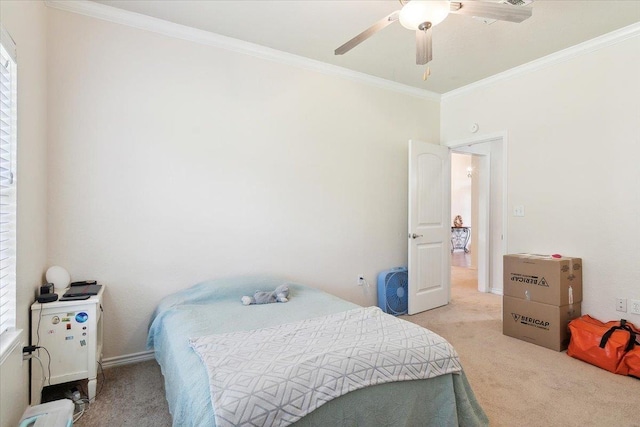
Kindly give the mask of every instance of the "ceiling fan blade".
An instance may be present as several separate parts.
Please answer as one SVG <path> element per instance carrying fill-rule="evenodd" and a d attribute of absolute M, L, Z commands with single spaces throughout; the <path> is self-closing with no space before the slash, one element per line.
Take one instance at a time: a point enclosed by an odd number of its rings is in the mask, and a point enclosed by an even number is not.
<path fill-rule="evenodd" d="M 380 20 L 370 27 L 347 42 L 341 46 L 337 48 L 334 52 L 335 55 L 341 55 L 347 52 L 355 47 L 376 33 L 392 23 L 397 20 L 399 15 L 399 11 L 395 11 L 386 17 Z"/>
<path fill-rule="evenodd" d="M 486 18 L 519 23 L 527 19 L 532 16 L 532 9 L 527 7 L 515 6 L 507 4 L 477 1 L 463 1 L 461 2 L 451 2 L 450 11 L 452 13 Z"/>
<path fill-rule="evenodd" d="M 432 60 L 432 31 L 430 27 L 423 30 L 416 30 L 416 65 L 424 65 Z"/>

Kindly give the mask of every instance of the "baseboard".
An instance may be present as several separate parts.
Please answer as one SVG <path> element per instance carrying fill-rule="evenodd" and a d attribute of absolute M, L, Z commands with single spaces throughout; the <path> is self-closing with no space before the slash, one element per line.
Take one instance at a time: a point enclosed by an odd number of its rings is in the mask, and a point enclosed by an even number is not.
<path fill-rule="evenodd" d="M 106 369 L 107 368 L 115 367 L 125 365 L 142 362 L 154 359 L 154 350 L 136 353 L 127 355 L 119 356 L 103 359 L 102 363 L 102 367 Z"/>
<path fill-rule="evenodd" d="M 497 295 L 503 296 L 503 289 L 495 288 L 491 288 L 490 291 L 490 293 Z"/>

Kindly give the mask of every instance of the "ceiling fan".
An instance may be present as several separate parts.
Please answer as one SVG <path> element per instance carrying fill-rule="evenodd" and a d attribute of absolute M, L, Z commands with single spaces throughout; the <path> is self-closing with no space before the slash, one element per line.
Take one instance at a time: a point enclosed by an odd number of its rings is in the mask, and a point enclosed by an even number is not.
<path fill-rule="evenodd" d="M 450 13 L 518 23 L 524 21 L 532 15 L 531 8 L 515 7 L 529 3 L 533 0 L 506 0 L 506 3 L 501 3 L 485 1 L 466 1 L 432 0 L 428 1 L 416 0 L 399 0 L 402 8 L 385 17 L 335 50 L 335 55 L 341 55 L 349 51 L 379 31 L 398 20 L 402 26 L 416 32 L 416 65 L 424 65 L 432 60 L 432 27 L 443 21 Z"/>

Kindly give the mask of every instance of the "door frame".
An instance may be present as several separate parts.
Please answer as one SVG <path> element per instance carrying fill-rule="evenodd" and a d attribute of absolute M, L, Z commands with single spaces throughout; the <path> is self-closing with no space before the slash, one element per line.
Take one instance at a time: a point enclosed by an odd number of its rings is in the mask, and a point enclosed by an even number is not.
<path fill-rule="evenodd" d="M 490 247 L 490 238 L 489 234 L 490 226 L 490 219 L 489 214 L 490 210 L 491 190 L 490 181 L 491 183 L 491 154 L 488 147 L 481 147 L 488 149 L 479 150 L 475 149 L 471 146 L 465 145 L 462 149 L 451 148 L 450 153 L 469 155 L 477 159 L 478 170 L 474 170 L 474 184 L 478 186 L 477 196 L 478 204 L 478 210 L 477 217 L 472 217 L 473 226 L 471 230 L 472 236 L 472 254 L 475 253 L 477 257 L 477 284 L 479 292 L 489 292 L 490 286 L 490 261 L 489 257 Z"/>
<path fill-rule="evenodd" d="M 455 140 L 441 143 L 449 148 L 451 152 L 478 155 L 477 151 L 472 147 L 475 145 L 500 141 L 502 150 L 502 198 L 500 202 L 502 213 L 502 223 L 499 230 L 491 230 L 489 221 L 491 186 L 491 179 L 487 178 L 488 183 L 481 184 L 481 188 L 485 186 L 485 191 L 479 195 L 481 205 L 488 207 L 483 214 L 479 212 L 478 236 L 485 236 L 484 241 L 477 242 L 479 247 L 478 258 L 478 291 L 483 292 L 490 292 L 502 295 L 503 286 L 493 286 L 489 283 L 490 271 L 493 257 L 507 253 L 507 231 L 508 215 L 506 202 L 508 186 L 507 180 L 508 170 L 507 152 L 508 140 L 508 134 L 506 130 L 501 132 L 475 136 L 460 140 Z M 500 248 L 491 248 L 490 243 L 491 237 L 490 233 L 500 233 L 502 243 Z M 490 155 L 486 153 L 487 177 L 491 176 Z M 502 277 L 498 277 L 499 282 L 502 282 Z M 496 279 L 494 276 L 494 284 Z"/>

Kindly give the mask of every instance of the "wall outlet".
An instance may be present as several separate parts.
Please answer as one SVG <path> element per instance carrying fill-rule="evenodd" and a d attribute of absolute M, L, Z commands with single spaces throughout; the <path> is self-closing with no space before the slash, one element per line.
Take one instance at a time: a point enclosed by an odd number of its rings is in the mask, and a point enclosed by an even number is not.
<path fill-rule="evenodd" d="M 640 300 L 630 300 L 630 310 L 629 312 L 633 314 L 637 314 L 640 315 Z"/>
<path fill-rule="evenodd" d="M 363 286 L 365 284 L 365 280 L 363 275 L 359 275 L 357 279 L 357 285 L 359 286 Z"/>
<path fill-rule="evenodd" d="M 616 310 L 620 312 L 627 312 L 627 300 L 622 298 L 617 298 L 616 301 Z"/>

